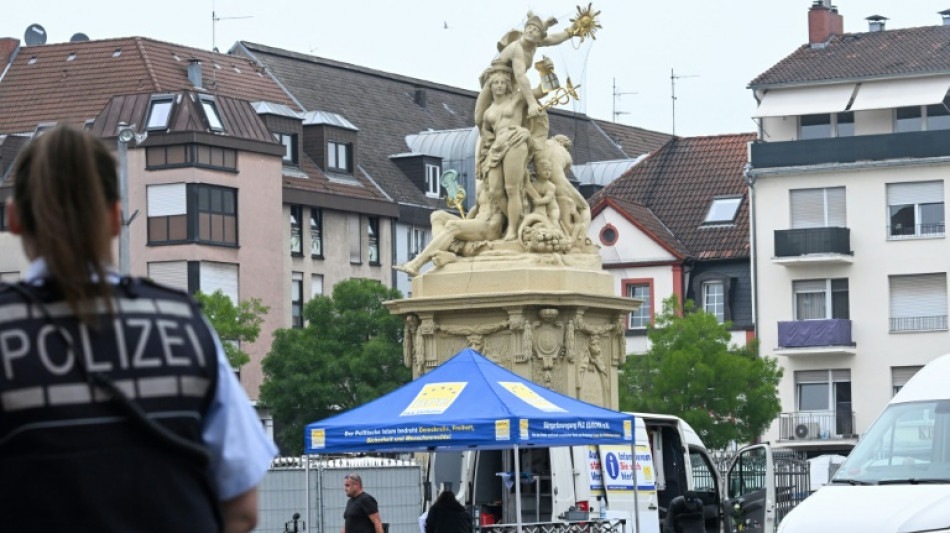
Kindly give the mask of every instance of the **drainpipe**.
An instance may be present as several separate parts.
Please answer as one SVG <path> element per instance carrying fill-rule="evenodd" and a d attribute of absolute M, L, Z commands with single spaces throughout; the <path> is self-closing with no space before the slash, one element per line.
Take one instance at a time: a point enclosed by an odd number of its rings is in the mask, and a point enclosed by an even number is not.
<path fill-rule="evenodd" d="M 755 176 L 751 162 L 746 162 L 743 172 L 749 191 L 749 215 L 750 237 L 750 260 L 751 264 L 750 273 L 752 305 L 752 313 L 753 333 L 756 339 L 758 339 L 758 328 L 757 271 L 757 250 L 756 227 L 755 190 Z M 749 156 L 749 161 L 751 161 L 751 150 Z M 751 148 L 751 142 L 749 146 Z"/>

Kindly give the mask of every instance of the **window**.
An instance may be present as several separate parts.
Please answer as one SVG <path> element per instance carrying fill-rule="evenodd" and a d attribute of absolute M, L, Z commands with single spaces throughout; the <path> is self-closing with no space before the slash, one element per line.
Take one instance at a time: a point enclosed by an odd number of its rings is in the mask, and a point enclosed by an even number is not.
<path fill-rule="evenodd" d="M 217 262 L 201 261 L 198 266 L 198 280 L 197 289 L 206 294 L 211 294 L 219 290 L 231 299 L 236 306 L 239 302 L 239 287 L 238 280 L 239 270 L 237 264 Z"/>
<path fill-rule="evenodd" d="M 379 226 L 379 217 L 367 217 L 368 252 L 369 264 L 374 265 L 380 265 L 380 259 Z"/>
<path fill-rule="evenodd" d="M 6 202 L 0 202 L 0 232 L 4 232 L 8 231 L 6 216 Z"/>
<path fill-rule="evenodd" d="M 897 394 L 902 388 L 923 366 L 902 366 L 900 367 L 891 367 L 892 381 L 892 396 Z"/>
<path fill-rule="evenodd" d="M 292 256 L 302 256 L 302 207 L 298 205 L 290 206 L 290 251 Z"/>
<path fill-rule="evenodd" d="M 174 101 L 174 97 L 170 95 L 154 96 L 150 101 L 148 114 L 146 122 L 146 131 L 159 130 L 164 130 L 168 128 L 171 113 Z"/>
<path fill-rule="evenodd" d="M 617 229 L 613 225 L 608 223 L 601 229 L 599 233 L 599 237 L 601 242 L 604 246 L 613 246 L 617 241 L 619 237 L 619 233 Z"/>
<path fill-rule="evenodd" d="M 702 294 L 703 310 L 707 313 L 714 315 L 719 323 L 725 322 L 725 308 L 724 285 L 721 281 L 709 281 L 702 284 Z"/>
<path fill-rule="evenodd" d="M 440 195 L 440 169 L 439 165 L 425 164 L 426 180 L 426 195 L 429 197 L 438 198 Z"/>
<path fill-rule="evenodd" d="M 299 272 L 292 272 L 291 291 L 291 304 L 292 328 L 303 328 L 303 317 L 302 313 L 303 303 L 303 274 Z"/>
<path fill-rule="evenodd" d="M 323 295 L 324 288 L 323 285 L 323 275 L 319 274 L 311 274 L 311 299 L 315 297 Z"/>
<path fill-rule="evenodd" d="M 630 314 L 628 327 L 631 329 L 643 329 L 652 324 L 653 319 L 652 310 L 652 280 L 625 280 L 623 283 L 625 297 L 634 298 L 644 300 L 638 309 Z"/>
<path fill-rule="evenodd" d="M 895 114 L 895 132 L 904 132 L 923 131 L 923 120 L 922 107 L 917 106 L 911 107 L 904 107 L 896 109 Z"/>
<path fill-rule="evenodd" d="M 206 118 L 209 129 L 213 131 L 224 131 L 224 127 L 220 117 L 216 103 L 212 96 L 200 96 L 199 98 L 201 106 Z"/>
<path fill-rule="evenodd" d="M 201 184 L 194 184 L 191 189 L 196 191 L 197 203 L 196 223 L 197 231 L 196 241 L 213 244 L 237 245 L 237 189 Z"/>
<path fill-rule="evenodd" d="M 360 228 L 360 216 L 357 214 L 347 214 L 347 225 L 350 259 L 351 264 L 360 264 L 362 260 L 361 233 Z"/>
<path fill-rule="evenodd" d="M 310 213 L 310 238 L 311 258 L 323 258 L 322 237 L 323 219 L 322 214 L 322 210 L 317 208 L 311 208 Z"/>
<path fill-rule="evenodd" d="M 428 243 L 426 228 L 409 227 L 408 230 L 407 242 L 409 243 L 409 247 L 408 251 L 410 260 L 417 256 L 425 247 Z"/>
<path fill-rule="evenodd" d="M 939 104 L 929 105 L 925 107 L 926 119 L 926 127 L 927 131 L 950 129 L 950 110 L 948 110 L 948 101 L 945 97 L 945 100 Z"/>
<path fill-rule="evenodd" d="M 950 110 L 948 106 L 950 98 L 945 98 L 943 102 L 934 105 L 902 107 L 895 110 L 895 132 L 932 131 L 950 129 Z"/>
<path fill-rule="evenodd" d="M 837 410 L 850 413 L 851 409 L 851 393 L 850 370 L 829 370 L 795 371 L 797 411 L 828 411 Z"/>
<path fill-rule="evenodd" d="M 799 139 L 802 140 L 852 136 L 854 135 L 854 118 L 853 113 L 849 112 L 844 113 L 804 115 L 800 117 L 799 123 L 800 127 L 799 132 Z"/>
<path fill-rule="evenodd" d="M 914 182 L 887 184 L 887 194 L 889 221 L 888 239 L 893 240 L 918 237 L 943 237 L 945 233 L 944 202 L 944 188 L 943 181 L 931 181 L 929 182 Z"/>
<path fill-rule="evenodd" d="M 352 145 L 350 144 L 333 141 L 328 141 L 328 169 L 348 173 L 352 173 Z"/>
<path fill-rule="evenodd" d="M 849 306 L 848 279 L 842 278 L 840 279 L 798 280 L 793 282 L 794 306 L 794 320 L 849 319 Z"/>
<path fill-rule="evenodd" d="M 289 164 L 297 164 L 298 159 L 297 150 L 297 135 L 278 132 L 274 132 L 272 135 L 276 141 L 284 146 L 284 154 L 282 158 L 283 162 Z"/>
<path fill-rule="evenodd" d="M 153 244 L 183 242 L 188 240 L 187 223 L 187 187 L 185 183 L 176 183 L 174 184 L 151 185 L 147 186 L 147 221 L 148 243 Z"/>
<path fill-rule="evenodd" d="M 704 221 L 704 224 L 730 224 L 734 222 L 737 212 L 742 200 L 741 196 L 736 197 L 729 197 L 713 198 L 710 208 Z"/>
<path fill-rule="evenodd" d="M 846 227 L 845 187 L 833 187 L 831 188 L 822 188 L 790 190 L 790 202 L 791 224 L 792 229 L 807 228 L 838 227 Z"/>
<path fill-rule="evenodd" d="M 188 167 L 199 167 L 220 170 L 237 171 L 237 153 L 235 149 L 204 145 L 190 144 L 181 145 L 157 146 L 146 147 L 146 170 L 154 170 L 167 168 Z"/>
<path fill-rule="evenodd" d="M 889 276 L 890 300 L 890 332 L 931 331 L 947 331 L 947 282 L 946 273 L 933 273 L 931 274 Z"/>

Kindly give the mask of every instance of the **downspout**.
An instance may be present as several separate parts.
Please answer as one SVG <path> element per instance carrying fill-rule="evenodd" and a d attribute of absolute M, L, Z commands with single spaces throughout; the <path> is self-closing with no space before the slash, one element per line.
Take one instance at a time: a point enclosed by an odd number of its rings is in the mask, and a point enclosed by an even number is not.
<path fill-rule="evenodd" d="M 749 160 L 746 164 L 743 171 L 749 191 L 749 210 L 750 244 L 750 274 L 752 305 L 752 317 L 753 333 L 756 339 L 758 339 L 758 327 L 757 316 L 758 302 L 757 298 L 758 294 L 757 287 L 757 250 L 756 227 L 755 190 L 755 176 L 751 162 L 751 142 L 750 144 L 750 154 Z"/>

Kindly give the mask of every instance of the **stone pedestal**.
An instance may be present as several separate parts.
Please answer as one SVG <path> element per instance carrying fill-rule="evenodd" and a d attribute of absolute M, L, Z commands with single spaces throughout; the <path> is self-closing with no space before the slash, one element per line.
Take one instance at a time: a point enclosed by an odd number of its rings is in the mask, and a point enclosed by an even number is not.
<path fill-rule="evenodd" d="M 392 312 L 406 317 L 405 346 L 406 364 L 412 366 L 414 378 L 444 362 L 465 347 L 472 347 L 496 363 L 526 378 L 559 392 L 594 404 L 618 409 L 617 368 L 626 359 L 624 334 L 628 313 L 637 308 L 640 301 L 615 296 L 614 278 L 600 268 L 599 256 L 593 254 L 523 255 L 517 258 L 495 257 L 463 259 L 413 278 L 413 297 L 386 303 Z"/>

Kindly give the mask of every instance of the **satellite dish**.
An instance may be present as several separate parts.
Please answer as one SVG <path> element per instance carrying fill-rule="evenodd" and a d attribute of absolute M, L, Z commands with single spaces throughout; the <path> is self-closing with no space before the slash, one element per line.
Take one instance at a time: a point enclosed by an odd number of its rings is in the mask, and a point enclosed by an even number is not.
<path fill-rule="evenodd" d="M 46 44 L 47 39 L 47 34 L 45 29 L 39 24 L 31 24 L 26 30 L 24 36 L 24 42 L 29 46 Z"/>
<path fill-rule="evenodd" d="M 77 42 L 88 41 L 91 39 L 85 33 L 79 32 L 77 33 L 76 33 L 70 38 L 70 42 Z"/>

